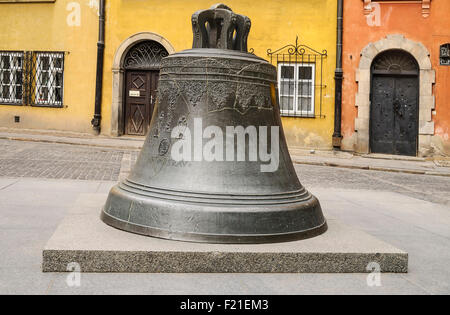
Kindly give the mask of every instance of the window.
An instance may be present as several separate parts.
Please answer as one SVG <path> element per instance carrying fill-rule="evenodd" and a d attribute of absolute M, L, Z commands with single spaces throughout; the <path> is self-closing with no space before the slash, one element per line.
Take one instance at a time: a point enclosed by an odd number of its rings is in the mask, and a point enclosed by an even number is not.
<path fill-rule="evenodd" d="M 5 104 L 14 104 L 23 105 L 23 82 L 24 68 L 23 70 L 24 52 L 0 52 L 0 103 Z"/>
<path fill-rule="evenodd" d="M 63 105 L 63 77 L 64 57 L 64 53 L 54 53 L 40 52 L 35 55 L 36 60 L 35 75 L 35 92 L 33 105 L 42 106 L 54 106 L 58 107 Z"/>
<path fill-rule="evenodd" d="M 440 47 L 440 65 L 443 65 L 450 66 L 450 43 L 446 44 L 445 44 Z"/>
<path fill-rule="evenodd" d="M 54 107 L 63 107 L 64 73 L 64 53 L 60 52 L 24 52 L 0 51 L 0 104 L 9 105 L 24 105 Z"/>
<path fill-rule="evenodd" d="M 267 54 L 271 64 L 278 68 L 278 86 L 280 109 L 281 116 L 307 118 L 325 118 L 322 109 L 323 100 L 327 86 L 324 80 L 323 73 L 323 69 L 324 63 L 327 57 L 327 50 L 320 51 L 300 43 L 297 36 L 294 44 L 288 44 L 276 50 L 268 49 Z"/>
<path fill-rule="evenodd" d="M 278 77 L 281 115 L 291 115 L 303 117 L 314 117 L 315 81 L 315 64 L 299 63 L 278 63 Z"/>

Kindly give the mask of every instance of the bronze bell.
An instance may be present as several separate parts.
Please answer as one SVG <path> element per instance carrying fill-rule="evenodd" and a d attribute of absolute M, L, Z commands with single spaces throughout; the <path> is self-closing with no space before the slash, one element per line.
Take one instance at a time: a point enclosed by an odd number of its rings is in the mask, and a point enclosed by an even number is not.
<path fill-rule="evenodd" d="M 267 243 L 302 239 L 316 236 L 325 232 L 327 225 L 318 200 L 303 187 L 298 179 L 290 157 L 281 123 L 278 101 L 276 68 L 263 59 L 247 52 L 247 40 L 251 25 L 250 18 L 233 13 L 226 5 L 215 5 L 211 9 L 197 12 L 192 17 L 194 37 L 193 49 L 173 54 L 163 59 L 158 90 L 158 99 L 145 143 L 134 168 L 127 179 L 112 188 L 101 216 L 104 222 L 119 229 L 149 236 L 175 240 L 216 243 Z"/>

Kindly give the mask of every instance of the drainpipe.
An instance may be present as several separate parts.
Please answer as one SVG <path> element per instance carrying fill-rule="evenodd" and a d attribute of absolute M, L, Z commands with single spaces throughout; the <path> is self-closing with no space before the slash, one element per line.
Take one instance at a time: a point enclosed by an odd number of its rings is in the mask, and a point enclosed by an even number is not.
<path fill-rule="evenodd" d="M 342 67 L 343 41 L 343 4 L 344 0 L 337 0 L 337 44 L 336 59 L 335 82 L 335 111 L 334 130 L 332 142 L 335 149 L 340 149 L 342 140 L 341 127 L 342 105 L 342 93 L 343 71 Z"/>
<path fill-rule="evenodd" d="M 99 7 L 99 39 L 97 45 L 97 60 L 96 79 L 95 102 L 95 109 L 94 116 L 91 122 L 93 128 L 98 135 L 100 133 L 101 125 L 101 113 L 102 97 L 103 75 L 104 54 L 105 44 L 105 4 L 106 0 L 100 0 Z"/>

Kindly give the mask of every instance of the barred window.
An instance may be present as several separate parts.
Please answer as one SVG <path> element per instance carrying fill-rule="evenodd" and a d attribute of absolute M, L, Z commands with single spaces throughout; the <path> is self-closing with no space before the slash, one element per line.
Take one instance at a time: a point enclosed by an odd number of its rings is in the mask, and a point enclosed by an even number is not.
<path fill-rule="evenodd" d="M 60 52 L 16 52 L 0 51 L 0 104 L 6 104 L 54 107 L 63 107 L 64 76 L 64 53 Z"/>
<path fill-rule="evenodd" d="M 0 103 L 5 104 L 16 104 L 20 105 L 23 104 L 23 86 L 24 64 L 23 65 L 24 57 L 24 52 L 0 52 Z"/>
<path fill-rule="evenodd" d="M 300 43 L 297 36 L 294 44 L 288 44 L 276 50 L 268 49 L 267 54 L 271 64 L 277 67 L 278 77 L 278 88 L 280 111 L 281 116 L 305 118 L 325 118 L 322 109 L 323 98 L 327 86 L 324 81 L 323 72 L 323 66 L 327 56 L 327 50 L 319 51 Z"/>
<path fill-rule="evenodd" d="M 314 106 L 315 84 L 315 64 L 299 63 L 278 63 L 279 98 L 281 114 L 286 114 L 302 116 L 314 116 L 315 110 Z"/>
<path fill-rule="evenodd" d="M 36 64 L 35 68 L 35 86 L 34 105 L 57 106 L 62 106 L 63 100 L 63 77 L 64 55 L 63 53 L 52 53 L 40 52 L 36 53 L 35 60 Z"/>

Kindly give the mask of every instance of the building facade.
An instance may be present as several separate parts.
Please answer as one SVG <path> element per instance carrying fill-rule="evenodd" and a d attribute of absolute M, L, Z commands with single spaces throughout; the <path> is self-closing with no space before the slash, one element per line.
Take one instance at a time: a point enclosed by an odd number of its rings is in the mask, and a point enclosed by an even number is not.
<path fill-rule="evenodd" d="M 343 100 L 342 105 L 342 149 L 362 153 L 379 153 L 417 156 L 424 156 L 436 154 L 450 154 L 450 17 L 450 1 L 442 0 L 399 1 L 346 0 L 344 8 Z"/>
<path fill-rule="evenodd" d="M 75 1 L 68 0 L 44 1 L 12 1 L 0 0 L 1 20 L 0 46 L 2 94 L 0 98 L 0 127 L 12 128 L 58 130 L 91 133 L 95 96 L 99 1 L 95 0 Z M 256 6 L 253 0 L 230 0 L 225 3 L 236 12 L 251 17 L 252 23 L 248 46 L 253 53 L 271 62 L 278 68 L 280 100 L 284 129 L 290 146 L 330 149 L 334 115 L 334 80 L 336 41 L 336 0 L 262 0 Z M 101 134 L 116 136 L 130 135 L 139 136 L 145 135 L 155 102 L 160 60 L 169 54 L 192 47 L 191 16 L 193 12 L 211 7 L 216 1 L 200 0 L 168 0 L 164 2 L 132 0 L 106 1 L 105 39 L 100 129 Z"/>
<path fill-rule="evenodd" d="M 98 18 L 95 4 L 88 5 L 66 1 L 25 1 L 21 2 L 1 0 L 0 5 L 1 18 L 0 23 L 0 85 L 0 127 L 32 129 L 44 129 L 88 132 L 92 130 L 89 118 L 95 90 L 96 45 L 98 30 Z"/>

